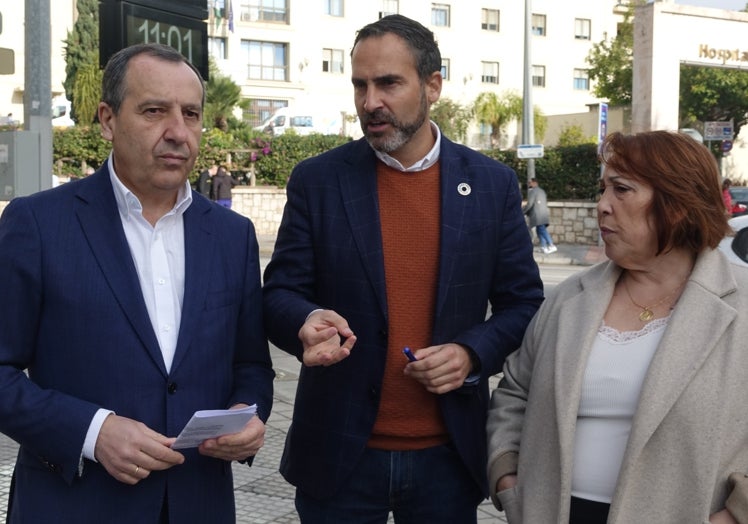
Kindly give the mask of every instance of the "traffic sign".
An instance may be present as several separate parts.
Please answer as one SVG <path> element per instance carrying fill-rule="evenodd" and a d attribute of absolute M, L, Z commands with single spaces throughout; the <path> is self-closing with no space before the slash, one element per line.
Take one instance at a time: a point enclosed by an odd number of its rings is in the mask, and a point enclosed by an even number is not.
<path fill-rule="evenodd" d="M 704 140 L 707 141 L 730 140 L 733 138 L 733 125 L 731 121 L 712 121 L 704 123 Z"/>
<path fill-rule="evenodd" d="M 721 151 L 726 153 L 727 152 L 731 151 L 733 144 L 732 140 L 723 140 L 721 144 Z"/>
<path fill-rule="evenodd" d="M 523 145 L 518 145 L 517 150 L 517 156 L 519 159 L 542 158 L 544 155 L 544 146 L 541 144 L 525 144 Z"/>

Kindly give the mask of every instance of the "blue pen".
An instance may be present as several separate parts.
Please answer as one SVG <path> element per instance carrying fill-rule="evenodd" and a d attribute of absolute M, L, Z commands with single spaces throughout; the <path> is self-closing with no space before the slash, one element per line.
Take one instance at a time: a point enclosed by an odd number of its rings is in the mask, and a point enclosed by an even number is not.
<path fill-rule="evenodd" d="M 417 360 L 417 359 L 408 346 L 403 349 L 403 353 L 407 356 L 408 360 L 412 362 Z"/>

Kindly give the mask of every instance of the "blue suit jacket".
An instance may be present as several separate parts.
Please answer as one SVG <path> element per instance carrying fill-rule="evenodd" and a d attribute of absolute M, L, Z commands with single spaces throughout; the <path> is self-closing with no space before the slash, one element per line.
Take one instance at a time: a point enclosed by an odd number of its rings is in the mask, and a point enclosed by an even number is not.
<path fill-rule="evenodd" d="M 286 479 L 307 493 L 322 498 L 332 495 L 349 477 L 370 435 L 378 408 L 387 345 L 388 317 L 376 177 L 376 156 L 367 142 L 362 139 L 300 163 L 289 178 L 287 203 L 272 258 L 265 274 L 264 301 L 266 329 L 272 342 L 301 359 L 303 350 L 296 333 L 314 308 L 331 308 L 346 318 L 358 339 L 349 357 L 331 367 L 302 367 L 293 418 L 280 468 Z M 516 175 L 506 166 L 442 138 L 440 159 L 442 216 L 438 288 L 432 344 L 456 342 L 472 348 L 481 361 L 482 375 L 478 387 L 465 387 L 440 397 L 441 409 L 452 440 L 480 488 L 487 495 L 485 424 L 489 376 L 500 372 L 505 357 L 520 344 L 526 326 L 542 300 L 542 286 L 523 214 Z M 493 313 L 485 320 L 489 302 Z"/>
<path fill-rule="evenodd" d="M 175 522 L 235 522 L 230 463 L 198 455 L 197 450 L 185 450 L 186 463 L 163 472 L 155 472 L 134 487 L 116 481 L 97 463 L 85 461 L 82 476 L 77 473 L 83 442 L 95 410 L 105 408 L 139 421 L 168 436 L 176 436 L 195 410 L 226 408 L 237 402 L 257 403 L 262 420 L 266 420 L 271 409 L 273 372 L 262 324 L 257 241 L 251 221 L 218 206 L 193 192 L 193 202 L 184 214 L 185 248 L 185 285 L 180 334 L 171 370 L 168 374 L 149 318 L 117 208 L 107 167 L 83 180 L 10 202 L 0 220 L 0 279 L 3 297 L 0 301 L 0 430 L 21 444 L 14 474 L 14 490 L 10 504 L 10 522 L 157 522 L 164 495 L 168 494 L 170 518 Z"/>

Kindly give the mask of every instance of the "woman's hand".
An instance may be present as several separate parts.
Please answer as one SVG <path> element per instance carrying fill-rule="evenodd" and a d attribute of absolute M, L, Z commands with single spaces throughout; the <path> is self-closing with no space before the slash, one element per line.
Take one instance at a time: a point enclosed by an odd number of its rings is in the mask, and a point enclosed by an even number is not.
<path fill-rule="evenodd" d="M 508 474 L 499 478 L 496 484 L 496 493 L 509 489 L 513 488 L 517 483 L 517 474 Z"/>
<path fill-rule="evenodd" d="M 720 511 L 711 515 L 708 521 L 713 524 L 740 524 L 733 517 L 727 509 L 724 509 Z"/>

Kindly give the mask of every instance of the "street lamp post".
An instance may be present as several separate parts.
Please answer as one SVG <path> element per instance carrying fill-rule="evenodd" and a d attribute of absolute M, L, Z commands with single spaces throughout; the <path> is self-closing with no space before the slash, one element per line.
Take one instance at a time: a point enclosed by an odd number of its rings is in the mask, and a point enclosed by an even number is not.
<path fill-rule="evenodd" d="M 534 120 L 532 100 L 532 84 L 531 45 L 532 15 L 531 0 L 525 0 L 525 20 L 524 43 L 524 71 L 523 94 L 523 107 L 522 140 L 522 144 L 534 144 Z M 526 158 L 527 166 L 527 175 L 528 187 L 531 179 L 535 177 L 535 162 L 534 158 Z"/>

